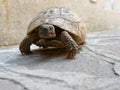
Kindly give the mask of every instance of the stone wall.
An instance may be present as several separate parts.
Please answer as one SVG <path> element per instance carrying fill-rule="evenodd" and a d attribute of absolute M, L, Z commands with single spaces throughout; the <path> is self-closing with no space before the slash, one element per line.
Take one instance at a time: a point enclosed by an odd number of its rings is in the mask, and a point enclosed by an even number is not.
<path fill-rule="evenodd" d="M 11 45 L 20 43 L 21 39 L 22 40 L 25 35 L 27 28 L 28 25 L 32 18 L 38 14 L 38 12 L 39 12 L 44 9 L 53 6 L 63 6 L 69 8 L 73 11 L 77 13 L 82 19 L 83 21 L 87 23 L 87 27 L 88 31 L 97 31 L 109 29 L 118 28 L 120 27 L 120 12 L 120 0 L 0 0 L 0 46 Z"/>

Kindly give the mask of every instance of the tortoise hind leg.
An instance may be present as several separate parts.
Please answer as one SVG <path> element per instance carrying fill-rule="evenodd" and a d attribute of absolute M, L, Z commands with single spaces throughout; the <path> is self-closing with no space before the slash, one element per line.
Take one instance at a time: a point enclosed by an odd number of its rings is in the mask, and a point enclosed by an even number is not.
<path fill-rule="evenodd" d="M 64 44 L 67 51 L 68 51 L 68 55 L 67 58 L 69 59 L 73 59 L 75 55 L 79 52 L 79 48 L 78 45 L 69 34 L 68 32 L 64 31 L 61 33 L 61 42 L 62 40 Z"/>
<path fill-rule="evenodd" d="M 30 50 L 30 45 L 31 47 L 32 43 L 35 43 L 39 38 L 36 36 L 38 35 L 32 34 L 31 35 L 27 35 L 22 41 L 19 46 L 19 49 L 22 54 L 31 54 L 32 52 Z"/>

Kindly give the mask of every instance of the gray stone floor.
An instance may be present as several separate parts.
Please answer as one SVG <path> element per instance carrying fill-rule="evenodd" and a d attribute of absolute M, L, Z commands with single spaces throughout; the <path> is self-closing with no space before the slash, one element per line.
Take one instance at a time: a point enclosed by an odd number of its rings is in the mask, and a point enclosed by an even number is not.
<path fill-rule="evenodd" d="M 69 60 L 65 58 L 66 52 L 62 49 L 58 49 L 50 50 L 52 49 L 41 51 L 36 48 L 38 47 L 32 46 L 32 47 L 34 54 L 30 55 L 24 56 L 21 55 L 18 49 L 18 44 L 17 46 L 1 47 L 0 50 L 0 90 L 120 90 L 120 30 L 108 30 L 110 31 L 106 31 L 91 33 L 89 33 L 86 41 L 86 45 L 84 47 L 80 52 L 75 58 L 74 60 Z"/>

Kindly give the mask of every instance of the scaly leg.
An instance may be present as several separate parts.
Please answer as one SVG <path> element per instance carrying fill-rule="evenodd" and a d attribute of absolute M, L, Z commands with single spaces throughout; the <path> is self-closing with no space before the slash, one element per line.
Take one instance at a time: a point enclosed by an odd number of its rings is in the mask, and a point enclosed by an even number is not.
<path fill-rule="evenodd" d="M 22 54 L 31 54 L 32 52 L 31 53 L 30 48 L 31 44 L 37 42 L 39 38 L 36 34 L 30 34 L 32 35 L 27 35 L 22 41 L 20 44 L 19 49 L 20 50 Z"/>
<path fill-rule="evenodd" d="M 78 45 L 69 34 L 68 32 L 64 31 L 61 33 L 61 42 L 62 40 L 64 44 L 67 51 L 68 51 L 68 55 L 67 58 L 69 59 L 73 59 L 75 55 L 79 52 L 79 48 Z"/>

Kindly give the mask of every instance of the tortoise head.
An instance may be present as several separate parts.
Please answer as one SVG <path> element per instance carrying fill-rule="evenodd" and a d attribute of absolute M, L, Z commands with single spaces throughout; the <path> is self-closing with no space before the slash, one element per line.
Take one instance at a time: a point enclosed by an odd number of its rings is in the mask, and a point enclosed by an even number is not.
<path fill-rule="evenodd" d="M 39 37 L 45 39 L 49 39 L 57 37 L 56 36 L 55 29 L 53 25 L 49 24 L 42 24 L 39 29 Z"/>

